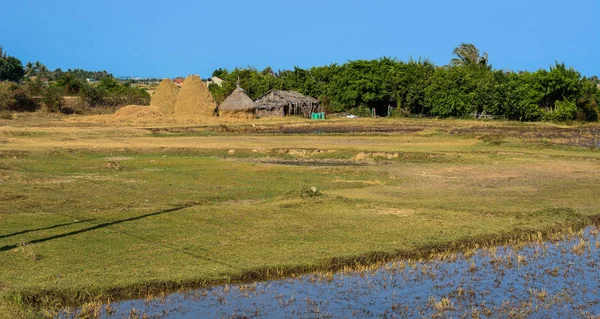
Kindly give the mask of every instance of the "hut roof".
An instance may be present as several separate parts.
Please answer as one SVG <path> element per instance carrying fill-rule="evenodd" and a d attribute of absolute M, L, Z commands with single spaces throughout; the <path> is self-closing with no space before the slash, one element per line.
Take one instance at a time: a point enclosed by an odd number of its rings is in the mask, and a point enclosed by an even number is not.
<path fill-rule="evenodd" d="M 283 104 L 280 102 L 256 102 L 256 107 L 257 109 L 266 110 L 272 111 L 272 110 L 283 107 Z"/>
<path fill-rule="evenodd" d="M 288 103 L 296 104 L 301 103 L 318 103 L 318 100 L 312 97 L 303 95 L 301 93 L 294 91 L 270 90 L 264 94 L 256 100 L 257 103 L 272 102 L 275 101 L 265 101 L 265 97 L 271 93 L 276 96 L 279 100 L 283 100 Z"/>
<path fill-rule="evenodd" d="M 246 95 L 242 89 L 238 86 L 225 100 L 219 107 L 219 110 L 230 111 L 252 111 L 256 108 L 256 104 Z"/>

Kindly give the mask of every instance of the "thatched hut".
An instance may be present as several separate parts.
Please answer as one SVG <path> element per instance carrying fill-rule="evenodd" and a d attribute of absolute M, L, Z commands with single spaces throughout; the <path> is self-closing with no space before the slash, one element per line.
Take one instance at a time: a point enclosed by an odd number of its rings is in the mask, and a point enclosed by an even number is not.
<path fill-rule="evenodd" d="M 321 108 L 318 101 L 314 98 L 300 94 L 300 93 L 293 91 L 270 90 L 255 101 L 256 105 L 256 111 L 255 113 L 257 117 L 270 116 L 302 115 L 309 118 L 312 112 L 321 112 Z"/>
<path fill-rule="evenodd" d="M 249 119 L 254 118 L 254 113 L 256 108 L 256 104 L 245 94 L 242 88 L 238 85 L 236 89 L 227 97 L 223 103 L 218 107 L 219 117 L 230 118 L 238 118 Z"/>

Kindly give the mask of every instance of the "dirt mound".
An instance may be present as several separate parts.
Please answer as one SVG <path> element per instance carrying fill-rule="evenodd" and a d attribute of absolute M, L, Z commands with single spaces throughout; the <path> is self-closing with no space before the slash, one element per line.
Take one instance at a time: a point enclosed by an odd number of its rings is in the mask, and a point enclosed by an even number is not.
<path fill-rule="evenodd" d="M 174 109 L 175 115 L 177 117 L 213 117 L 216 108 L 216 104 L 205 83 L 203 83 L 199 76 L 188 76 L 185 80 L 182 88 L 178 94 Z"/>
<path fill-rule="evenodd" d="M 164 79 L 160 84 L 152 97 L 150 105 L 157 108 L 164 114 L 173 114 L 179 91 L 179 87 L 169 79 Z"/>
<path fill-rule="evenodd" d="M 154 106 L 148 106 L 130 105 L 121 108 L 117 110 L 114 116 L 120 119 L 145 119 L 149 120 L 162 118 L 163 116 L 162 112 L 158 108 Z"/>

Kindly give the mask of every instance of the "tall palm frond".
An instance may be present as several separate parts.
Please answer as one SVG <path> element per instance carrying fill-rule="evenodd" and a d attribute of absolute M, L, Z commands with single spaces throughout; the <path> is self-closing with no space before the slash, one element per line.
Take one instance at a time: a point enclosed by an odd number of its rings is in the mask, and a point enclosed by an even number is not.
<path fill-rule="evenodd" d="M 488 62 L 488 53 L 486 52 L 480 54 L 480 51 L 473 44 L 463 43 L 461 45 L 453 50 L 453 55 L 457 56 L 451 59 L 450 64 L 454 66 L 474 65 L 487 66 Z"/>

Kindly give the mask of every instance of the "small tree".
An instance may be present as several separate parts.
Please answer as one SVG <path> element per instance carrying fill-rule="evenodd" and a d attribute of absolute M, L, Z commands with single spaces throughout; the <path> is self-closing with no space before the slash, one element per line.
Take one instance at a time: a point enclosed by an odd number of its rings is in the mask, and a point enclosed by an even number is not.
<path fill-rule="evenodd" d="M 0 81 L 7 81 L 18 82 L 22 79 L 25 74 L 25 71 L 22 64 L 20 60 L 14 57 L 7 55 L 6 50 L 5 52 L 1 46 L 0 48 Z"/>
<path fill-rule="evenodd" d="M 70 73 L 65 73 L 57 79 L 57 85 L 58 85 L 63 88 L 66 95 L 74 95 L 78 94 L 84 85 L 82 81 L 77 78 L 74 74 Z"/>

